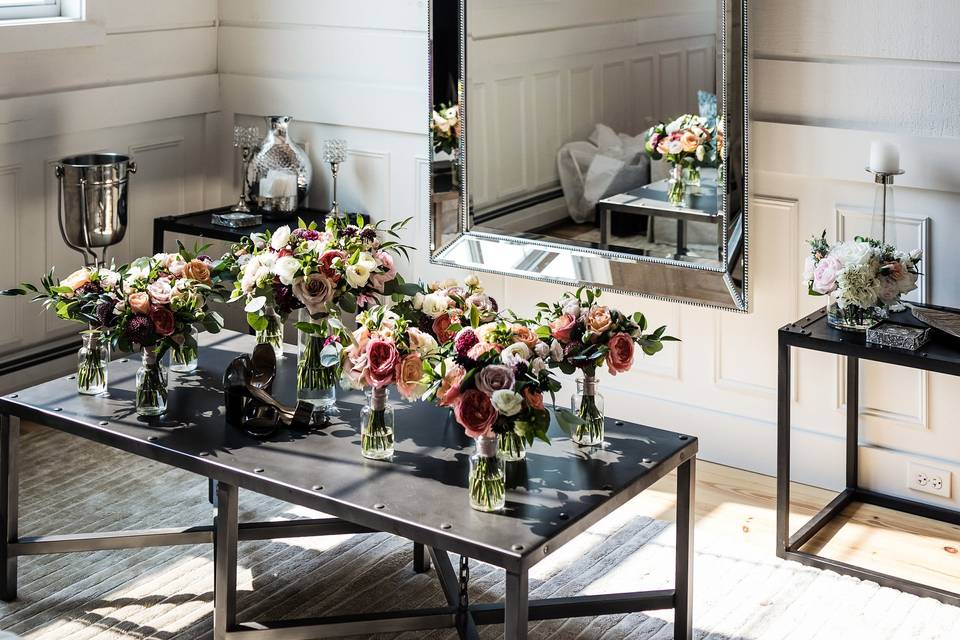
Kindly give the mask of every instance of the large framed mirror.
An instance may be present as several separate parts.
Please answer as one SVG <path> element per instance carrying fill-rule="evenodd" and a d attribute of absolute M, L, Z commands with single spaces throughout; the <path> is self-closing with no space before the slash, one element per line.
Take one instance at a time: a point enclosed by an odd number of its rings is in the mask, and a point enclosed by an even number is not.
<path fill-rule="evenodd" d="M 741 311 L 747 311 L 747 70 L 747 0 L 432 0 L 430 8 L 431 260 L 436 263 L 573 285 L 586 284 L 620 292 Z"/>

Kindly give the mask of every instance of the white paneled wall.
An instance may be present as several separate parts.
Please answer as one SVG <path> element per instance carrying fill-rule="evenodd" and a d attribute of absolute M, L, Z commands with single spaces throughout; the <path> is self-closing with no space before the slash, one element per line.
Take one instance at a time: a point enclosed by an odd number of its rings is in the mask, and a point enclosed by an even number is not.
<path fill-rule="evenodd" d="M 232 201 L 237 184 L 229 141 L 233 122 L 255 123 L 272 112 L 296 116 L 293 136 L 307 145 L 318 166 L 311 202 L 321 206 L 330 199 L 330 176 L 317 157 L 323 138 L 346 137 L 352 150 L 341 182 L 341 203 L 384 220 L 416 216 L 408 239 L 421 248 L 411 275 L 429 279 L 453 272 L 426 264 L 428 189 L 426 0 L 222 0 L 196 1 L 101 0 L 110 8 L 104 49 L 0 57 L 0 224 L 13 232 L 0 235 L 0 270 L 10 280 L 36 276 L 47 263 L 74 264 L 77 257 L 63 249 L 52 226 L 54 185 L 49 164 L 66 153 L 105 148 L 130 149 L 138 156 L 131 232 L 122 255 L 149 250 L 149 220 L 153 215 Z M 640 310 L 684 339 L 625 375 L 602 379 L 610 414 L 700 435 L 704 458 L 771 473 L 775 465 L 776 328 L 821 305 L 799 286 L 804 239 L 826 228 L 831 237 L 855 232 L 872 203 L 872 187 L 863 171 L 871 138 L 891 139 L 901 146 L 907 175 L 898 181 L 897 206 L 904 216 L 903 239 L 929 249 L 923 295 L 932 303 L 960 305 L 960 252 L 955 251 L 960 207 L 960 119 L 960 55 L 955 36 L 960 26 L 960 6 L 953 0 L 932 0 L 907 8 L 895 0 L 754 0 L 751 18 L 752 88 L 751 314 L 742 315 L 636 298 L 609 295 L 611 304 Z M 960 472 L 960 387 L 954 378 L 864 366 L 860 393 L 864 415 L 863 480 L 872 488 L 906 495 L 906 462 L 915 458 Z M 804 352 L 794 359 L 795 466 L 801 479 L 828 486 L 842 484 L 843 370 L 836 358 Z M 39 310 L 3 303 L 0 314 L 0 353 L 40 342 L 60 329 L 37 321 Z M 559 296 L 562 289 L 532 281 L 483 277 L 502 305 L 528 312 L 537 300 Z M 684 96 L 691 53 L 634 67 L 634 82 L 658 73 L 662 96 Z M 531 31 L 533 2 L 502 1 L 494 4 L 510 14 L 518 32 Z M 656 1 L 641 6 L 697 13 L 698 0 Z M 638 113 L 688 104 L 660 97 L 650 105 L 638 100 Z M 603 0 L 606 7 L 636 12 L 637 0 Z M 537 94 L 545 100 L 560 90 L 545 81 Z M 670 38 L 695 37 L 660 25 Z M 533 170 L 531 181 L 547 180 L 547 172 Z M 582 76 L 585 92 L 598 80 Z M 595 3 L 580 2 L 587 14 Z"/>

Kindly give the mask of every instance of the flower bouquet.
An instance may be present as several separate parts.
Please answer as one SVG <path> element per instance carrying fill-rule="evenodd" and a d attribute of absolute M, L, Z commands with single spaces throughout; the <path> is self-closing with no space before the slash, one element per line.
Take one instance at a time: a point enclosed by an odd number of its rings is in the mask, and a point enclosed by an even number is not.
<path fill-rule="evenodd" d="M 45 308 L 53 310 L 60 319 L 85 324 L 88 328 L 82 332 L 82 345 L 78 353 L 78 366 L 76 378 L 78 394 L 95 395 L 106 392 L 108 385 L 108 364 L 110 360 L 110 342 L 108 332 L 115 319 L 113 313 L 115 303 L 122 294 L 118 291 L 122 275 L 114 268 L 84 267 L 75 271 L 62 280 L 57 279 L 53 269 L 42 278 L 39 287 L 29 283 L 23 283 L 20 288 L 2 291 L 0 294 L 10 296 L 33 295 L 32 301 L 42 302 Z"/>
<path fill-rule="evenodd" d="M 138 414 L 144 416 L 160 415 L 165 411 L 167 398 L 167 374 L 160 362 L 167 351 L 187 347 L 196 350 L 195 329 L 197 325 L 212 333 L 218 333 L 224 324 L 219 314 L 209 309 L 207 300 L 218 295 L 210 278 L 210 270 L 202 260 L 195 259 L 182 264 L 176 254 L 159 254 L 153 257 L 140 258 L 121 270 L 122 290 L 115 300 L 110 296 L 113 318 L 110 325 L 112 344 L 124 352 L 141 351 L 142 363 L 137 373 L 136 408 Z"/>
<path fill-rule="evenodd" d="M 430 335 L 440 344 L 445 344 L 451 341 L 464 323 L 469 324 L 474 317 L 478 324 L 490 322 L 497 318 L 498 306 L 496 300 L 485 292 L 477 276 L 472 274 L 465 278 L 463 285 L 452 279 L 423 286 L 412 296 L 402 295 L 395 296 L 395 310 L 422 331 Z"/>
<path fill-rule="evenodd" d="M 452 182 L 454 186 L 458 186 L 460 181 L 459 154 L 460 135 L 461 125 L 459 105 L 455 104 L 447 105 L 441 102 L 433 112 L 430 124 L 431 140 L 433 148 L 435 154 L 446 153 L 452 156 Z"/>
<path fill-rule="evenodd" d="M 844 241 L 828 244 L 825 230 L 821 236 L 812 238 L 809 242 L 811 252 L 805 263 L 804 278 L 809 294 L 816 296 L 828 295 L 828 323 L 842 330 L 864 331 L 885 317 L 888 311 L 899 311 L 905 309 L 900 297 L 916 290 L 919 275 L 918 267 L 922 259 L 922 251 L 903 252 L 890 245 L 871 239 L 857 236 L 853 241 Z"/>
<path fill-rule="evenodd" d="M 686 114 L 680 116 L 670 123 L 660 123 L 649 129 L 646 134 L 645 151 L 654 160 L 664 160 L 672 166 L 668 190 L 668 200 L 671 204 L 680 205 L 684 202 L 687 185 L 700 186 L 700 168 L 717 162 L 717 153 L 714 141 L 715 132 L 706 118 L 696 115 Z"/>
<path fill-rule="evenodd" d="M 539 340 L 533 330 L 522 324 L 501 319 L 479 325 L 476 319 L 470 325 L 461 329 L 445 350 L 445 358 L 437 358 L 427 372 L 429 387 L 424 397 L 443 407 L 450 407 L 456 420 L 477 443 L 477 453 L 471 460 L 469 487 L 471 507 L 484 511 L 496 511 L 504 506 L 504 473 L 501 461 L 521 460 L 525 455 L 525 447 L 538 438 L 549 443 L 550 414 L 544 405 L 544 393 L 554 394 L 562 386 L 551 374 L 544 358 L 549 348 Z M 568 412 L 560 410 L 555 413 L 561 426 L 577 424 L 577 420 Z"/>
<path fill-rule="evenodd" d="M 427 388 L 425 364 L 438 353 L 437 343 L 431 336 L 410 325 L 406 318 L 382 306 L 377 306 L 360 313 L 357 318 L 359 327 L 352 333 L 350 342 L 344 352 L 344 381 L 346 386 L 359 389 L 370 388 L 369 403 L 361 410 L 361 453 L 365 458 L 381 460 L 391 458 L 394 450 L 394 412 L 388 401 L 387 387 L 395 384 L 403 398 L 412 400 L 420 397 Z"/>
<path fill-rule="evenodd" d="M 353 313 L 376 304 L 380 296 L 415 291 L 396 274 L 395 257 L 400 254 L 408 256 L 409 247 L 399 242 L 399 233 L 410 219 L 383 228 L 383 223 L 366 224 L 359 215 L 354 225 L 342 217 L 330 217 L 322 231 L 313 223 L 307 225 L 301 220 L 295 229 L 283 226 L 270 233 L 255 235 L 234 246 L 232 253 L 237 279 L 231 300 L 244 300 L 248 323 L 257 333 L 259 341 L 272 343 L 279 356 L 282 352 L 282 326 L 291 312 L 299 308 L 298 335 L 298 399 L 313 403 L 321 412 L 331 411 L 336 401 L 335 386 L 340 374 L 341 351 L 348 340 L 348 333 L 341 319 L 342 313 Z"/>
<path fill-rule="evenodd" d="M 571 408 L 581 420 L 572 433 L 574 442 L 582 446 L 598 446 L 604 442 L 604 413 L 603 398 L 597 391 L 597 368 L 605 364 L 611 375 L 627 372 L 633 367 L 636 345 L 650 357 L 661 351 L 665 341 L 677 341 L 674 337 L 665 335 L 666 327 L 661 327 L 649 334 L 645 333 L 648 323 L 640 311 L 630 315 L 600 304 L 601 290 L 581 288 L 574 293 L 565 293 L 560 302 L 552 304 L 540 302 L 537 333 L 540 338 L 550 341 L 546 357 L 550 366 L 559 368 L 563 373 L 572 374 L 580 370 L 583 377 L 577 380 L 577 392 L 571 403 Z"/>

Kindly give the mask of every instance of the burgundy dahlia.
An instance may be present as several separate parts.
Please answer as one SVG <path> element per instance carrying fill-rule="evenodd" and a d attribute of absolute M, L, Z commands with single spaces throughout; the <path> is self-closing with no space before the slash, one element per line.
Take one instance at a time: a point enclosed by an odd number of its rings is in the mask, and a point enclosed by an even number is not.
<path fill-rule="evenodd" d="M 477 335 L 472 329 L 467 328 L 461 330 L 457 335 L 455 339 L 455 349 L 458 355 L 462 357 L 467 357 L 468 353 L 472 347 L 479 343 L 479 339 Z"/>
<path fill-rule="evenodd" d="M 315 230 L 303 228 L 298 228 L 293 231 L 294 236 L 303 240 L 312 241 L 320 239 L 320 233 Z"/>
<path fill-rule="evenodd" d="M 114 304 L 111 302 L 101 302 L 96 306 L 95 311 L 99 324 L 103 327 L 109 327 L 113 325 L 117 317 L 113 314 L 114 308 Z"/>
<path fill-rule="evenodd" d="M 104 292 L 102 286 L 97 282 L 89 282 L 76 289 L 75 294 L 79 296 L 85 296 L 89 294 L 98 295 Z"/>
<path fill-rule="evenodd" d="M 341 235 L 348 238 L 356 235 L 359 231 L 358 227 L 354 225 L 348 225 L 341 231 Z"/>
<path fill-rule="evenodd" d="M 285 316 L 294 310 L 303 306 L 294 294 L 292 287 L 280 283 L 279 280 L 275 280 L 273 286 L 275 299 L 278 311 Z"/>
<path fill-rule="evenodd" d="M 360 236 L 364 241 L 371 242 L 375 241 L 377 238 L 377 230 L 373 227 L 368 227 L 363 228 L 360 232 Z"/>
<path fill-rule="evenodd" d="M 129 342 L 140 345 L 151 345 L 155 339 L 155 334 L 153 322 L 147 315 L 139 314 L 135 314 L 128 322 L 125 331 L 125 336 Z"/>

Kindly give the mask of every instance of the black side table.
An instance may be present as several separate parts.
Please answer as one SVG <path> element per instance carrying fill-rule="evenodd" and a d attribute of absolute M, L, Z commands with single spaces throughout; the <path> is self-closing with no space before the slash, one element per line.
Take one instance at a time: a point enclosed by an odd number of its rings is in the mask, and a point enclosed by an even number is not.
<path fill-rule="evenodd" d="M 871 491 L 860 487 L 858 480 L 859 394 L 859 359 L 868 360 L 952 375 L 960 375 L 960 347 L 937 335 L 919 351 L 914 352 L 868 345 L 863 335 L 836 330 L 828 325 L 824 309 L 779 329 L 778 396 L 777 555 L 782 558 L 870 581 L 922 597 L 929 597 L 954 606 L 960 606 L 960 594 L 845 563 L 802 550 L 803 546 L 853 502 L 870 504 L 960 526 L 960 512 Z M 791 380 L 791 347 L 836 354 L 847 358 L 846 487 L 841 493 L 792 536 L 789 530 L 790 493 Z M 920 325 L 909 312 L 893 315 L 891 319 L 904 324 Z"/>

